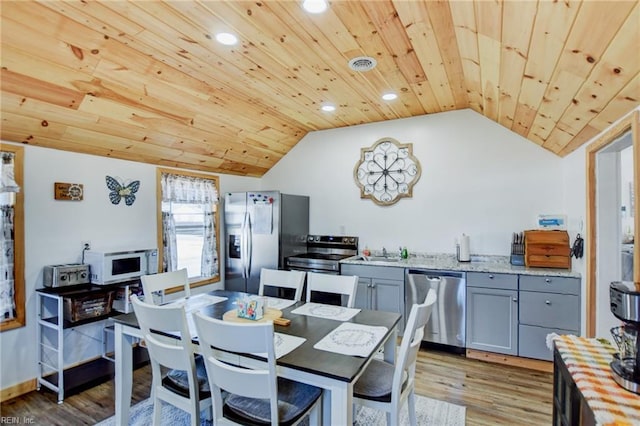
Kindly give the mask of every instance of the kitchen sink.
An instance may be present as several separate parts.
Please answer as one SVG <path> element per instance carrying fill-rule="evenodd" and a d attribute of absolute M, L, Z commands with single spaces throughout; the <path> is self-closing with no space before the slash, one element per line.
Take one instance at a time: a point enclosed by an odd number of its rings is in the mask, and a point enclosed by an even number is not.
<path fill-rule="evenodd" d="M 399 257 L 379 256 L 359 256 L 358 255 L 357 260 L 371 261 L 388 262 L 397 262 L 401 260 Z"/>

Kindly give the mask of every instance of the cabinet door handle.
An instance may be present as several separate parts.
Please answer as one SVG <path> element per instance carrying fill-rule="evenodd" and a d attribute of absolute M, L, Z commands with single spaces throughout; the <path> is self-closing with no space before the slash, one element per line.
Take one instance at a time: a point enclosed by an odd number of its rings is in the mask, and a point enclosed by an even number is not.
<path fill-rule="evenodd" d="M 547 305 L 551 305 L 551 302 L 548 300 L 546 300 L 545 303 Z"/>
<path fill-rule="evenodd" d="M 488 275 L 489 279 L 494 279 L 494 275 L 490 274 Z"/>
<path fill-rule="evenodd" d="M 546 278 L 545 281 L 547 283 L 551 283 L 551 279 L 550 278 Z"/>
<path fill-rule="evenodd" d="M 518 300 L 518 299 L 514 297 L 512 300 L 514 301 L 512 302 L 517 302 Z"/>

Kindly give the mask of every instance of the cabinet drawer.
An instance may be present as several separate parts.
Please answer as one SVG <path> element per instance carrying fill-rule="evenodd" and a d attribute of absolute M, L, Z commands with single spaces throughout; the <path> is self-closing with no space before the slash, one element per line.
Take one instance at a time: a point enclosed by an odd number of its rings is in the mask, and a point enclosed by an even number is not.
<path fill-rule="evenodd" d="M 518 289 L 518 276 L 514 274 L 492 273 L 468 272 L 467 275 L 467 286 L 476 287 L 516 290 Z"/>
<path fill-rule="evenodd" d="M 360 265 L 340 264 L 341 275 L 355 275 L 360 277 L 379 278 L 385 279 L 400 280 L 404 281 L 404 268 L 388 266 L 366 266 Z"/>
<path fill-rule="evenodd" d="M 534 244 L 528 246 L 526 253 L 529 255 L 551 255 L 562 256 L 569 257 L 571 251 L 570 247 L 565 245 L 543 244 Z"/>
<path fill-rule="evenodd" d="M 566 269 L 571 269 L 571 258 L 568 256 L 548 255 L 536 254 L 533 255 L 529 254 L 525 254 L 525 263 L 527 267 L 561 268 Z"/>
<path fill-rule="evenodd" d="M 581 280 L 577 278 L 552 276 L 541 276 L 521 275 L 519 280 L 520 290 L 529 291 L 537 291 L 555 293 L 578 295 L 578 297 L 581 293 Z"/>
<path fill-rule="evenodd" d="M 559 230 L 530 230 L 525 232 L 525 245 L 536 244 L 553 244 L 568 245 L 570 240 L 567 232 Z"/>
<path fill-rule="evenodd" d="M 519 333 L 518 356 L 550 361 L 553 361 L 553 352 L 546 346 L 546 336 L 551 333 L 580 335 L 578 331 L 555 328 L 540 327 L 525 325 L 519 325 Z"/>
<path fill-rule="evenodd" d="M 580 297 L 575 295 L 520 291 L 519 306 L 519 323 L 522 324 L 544 327 L 559 328 L 569 330 L 580 330 Z"/>

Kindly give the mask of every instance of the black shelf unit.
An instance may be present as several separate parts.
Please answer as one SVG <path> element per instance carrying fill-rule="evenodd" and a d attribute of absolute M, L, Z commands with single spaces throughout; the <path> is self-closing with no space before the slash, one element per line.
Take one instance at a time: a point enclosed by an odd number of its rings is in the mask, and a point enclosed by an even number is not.
<path fill-rule="evenodd" d="M 38 368 L 37 389 L 44 387 L 58 394 L 58 404 L 63 402 L 65 395 L 73 394 L 109 380 L 114 377 L 114 366 L 113 359 L 105 356 L 104 351 L 104 329 L 103 333 L 103 353 L 101 357 L 89 360 L 78 365 L 65 368 L 64 349 L 64 335 L 65 331 L 107 319 L 122 314 L 110 308 L 107 313 L 73 321 L 64 318 L 64 298 L 70 298 L 91 296 L 115 290 L 122 287 L 139 285 L 139 280 L 132 281 L 108 285 L 83 284 L 65 287 L 37 289 L 38 343 Z M 134 366 L 138 367 L 148 363 L 147 349 L 136 346 L 134 350 Z M 46 342 L 43 337 L 45 333 L 49 338 Z"/>

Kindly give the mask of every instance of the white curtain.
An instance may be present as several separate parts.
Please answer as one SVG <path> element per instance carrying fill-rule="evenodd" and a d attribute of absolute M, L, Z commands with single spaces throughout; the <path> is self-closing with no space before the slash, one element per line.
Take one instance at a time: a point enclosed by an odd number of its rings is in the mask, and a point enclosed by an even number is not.
<path fill-rule="evenodd" d="M 162 271 L 164 272 L 177 270 L 177 244 L 174 215 L 169 211 L 162 211 L 163 237 L 163 260 Z"/>
<path fill-rule="evenodd" d="M 177 247 L 175 233 L 175 224 L 170 209 L 165 210 L 164 205 L 170 206 L 171 202 L 190 204 L 204 205 L 204 242 L 201 257 L 201 276 L 208 277 L 216 275 L 219 270 L 219 263 L 216 250 L 215 216 L 211 207 L 219 202 L 218 193 L 213 180 L 176 174 L 162 173 L 161 182 L 163 209 L 163 247 L 165 271 L 172 271 L 177 265 Z"/>
<path fill-rule="evenodd" d="M 16 312 L 14 293 L 14 207 L 10 205 L 2 205 L 0 208 L 0 296 L 0 321 L 14 319 Z"/>

